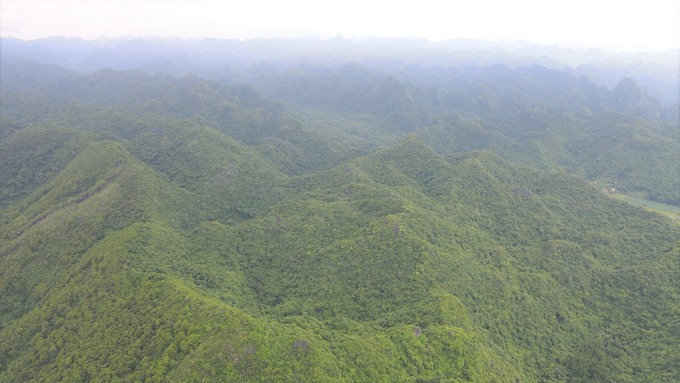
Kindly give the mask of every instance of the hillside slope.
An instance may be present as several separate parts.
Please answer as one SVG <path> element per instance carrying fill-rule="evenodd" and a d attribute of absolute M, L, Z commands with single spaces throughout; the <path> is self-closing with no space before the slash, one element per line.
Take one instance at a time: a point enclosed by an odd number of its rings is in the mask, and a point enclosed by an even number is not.
<path fill-rule="evenodd" d="M 27 127 L 1 140 L 5 185 L 3 194 L 0 258 L 0 381 L 509 381 L 678 381 L 678 313 L 680 229 L 666 218 L 606 197 L 574 177 L 563 173 L 550 174 L 512 164 L 485 150 L 441 157 L 414 134 L 398 144 L 309 175 L 286 175 L 254 146 L 247 146 L 213 129 L 190 123 L 176 122 L 120 142 L 101 135 L 60 128 Z M 29 145 L 45 147 L 45 154 L 32 161 L 14 160 Z M 63 140 L 50 147 L 53 136 Z"/>

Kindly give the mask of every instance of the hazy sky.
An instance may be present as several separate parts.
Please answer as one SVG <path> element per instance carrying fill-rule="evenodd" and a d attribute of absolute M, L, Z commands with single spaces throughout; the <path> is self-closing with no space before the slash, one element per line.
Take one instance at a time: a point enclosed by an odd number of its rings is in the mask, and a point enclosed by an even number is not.
<path fill-rule="evenodd" d="M 333 36 L 423 37 L 436 41 L 456 37 L 492 40 L 530 40 L 537 43 L 582 43 L 589 46 L 617 47 L 621 50 L 661 49 L 680 48 L 680 1 L 433 1 L 341 1 L 122 1 L 32 1 L 0 0 L 1 35 L 29 39 L 60 35 L 94 39 L 101 36 L 159 36 L 235 38 L 271 37 L 278 36 L 298 37 L 305 34 L 326 38 Z"/>

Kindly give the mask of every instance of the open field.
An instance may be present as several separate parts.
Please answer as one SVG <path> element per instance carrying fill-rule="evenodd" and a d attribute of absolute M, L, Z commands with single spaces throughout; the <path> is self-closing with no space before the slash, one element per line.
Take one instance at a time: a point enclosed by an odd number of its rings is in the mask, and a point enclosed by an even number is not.
<path fill-rule="evenodd" d="M 628 196 L 623 194 L 615 193 L 616 194 L 605 193 L 614 198 L 619 199 L 634 205 L 642 207 L 650 211 L 653 211 L 667 216 L 680 224 L 680 207 L 675 206 L 647 200 L 635 197 Z"/>

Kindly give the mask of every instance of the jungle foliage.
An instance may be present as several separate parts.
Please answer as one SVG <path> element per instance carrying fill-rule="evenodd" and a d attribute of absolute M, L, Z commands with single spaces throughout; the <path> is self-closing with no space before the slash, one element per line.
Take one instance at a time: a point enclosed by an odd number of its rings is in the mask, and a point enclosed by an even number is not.
<path fill-rule="evenodd" d="M 584 177 L 671 202 L 677 200 L 677 175 L 672 168 L 678 143 L 672 125 L 610 110 L 588 113 L 583 104 L 562 112 L 514 107 L 518 112 L 499 119 L 509 108 L 497 108 L 486 114 L 445 104 L 435 112 L 413 86 L 388 77 L 374 87 L 375 104 L 319 107 L 313 89 L 309 101 L 277 96 L 267 101 L 252 86 L 225 84 L 188 75 L 178 79 L 168 74 L 104 70 L 86 76 L 32 62 L 3 69 L 0 147 L 0 382 L 247 382 L 251 381 L 370 382 L 672 382 L 680 380 L 680 227 L 663 216 L 605 196 L 589 184 Z M 402 125 L 400 118 L 416 120 L 422 111 L 425 124 Z"/>

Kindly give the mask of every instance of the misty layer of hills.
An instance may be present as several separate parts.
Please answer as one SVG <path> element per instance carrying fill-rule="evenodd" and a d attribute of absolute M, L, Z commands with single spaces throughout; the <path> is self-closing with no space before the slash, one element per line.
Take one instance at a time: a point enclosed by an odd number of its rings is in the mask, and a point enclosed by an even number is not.
<path fill-rule="evenodd" d="M 567 51 L 524 43 L 495 47 L 479 41 L 347 40 L 188 41 L 168 39 L 88 41 L 58 38 L 33 41 L 2 39 L 0 150 L 0 382 L 293 382 L 677 382 L 680 375 L 680 224 L 664 216 L 604 195 L 601 189 L 680 206 L 680 135 L 677 75 L 665 60 L 677 52 L 638 55 Z"/>
<path fill-rule="evenodd" d="M 110 68 L 119 70 L 142 69 L 151 74 L 161 70 L 180 77 L 189 72 L 195 73 L 204 78 L 250 83 L 258 77 L 288 70 L 292 67 L 326 67 L 336 72 L 345 63 L 359 63 L 387 72 L 394 73 L 411 67 L 418 68 L 506 65 L 514 69 L 535 64 L 567 72 L 577 77 L 588 76 L 593 83 L 613 89 L 622 78 L 631 77 L 666 107 L 680 100 L 679 88 L 680 48 L 657 52 L 606 52 L 599 48 L 577 49 L 552 45 L 543 46 L 524 41 L 514 42 L 456 39 L 434 42 L 423 39 L 389 38 L 358 38 L 345 39 L 339 36 L 328 40 L 306 39 L 259 39 L 249 40 L 189 39 L 148 37 L 144 38 L 101 38 L 92 42 L 76 38 L 54 37 L 29 41 L 2 37 L 2 55 L 4 59 L 14 57 L 45 63 L 51 63 L 83 73 L 91 73 L 100 68 Z"/>

